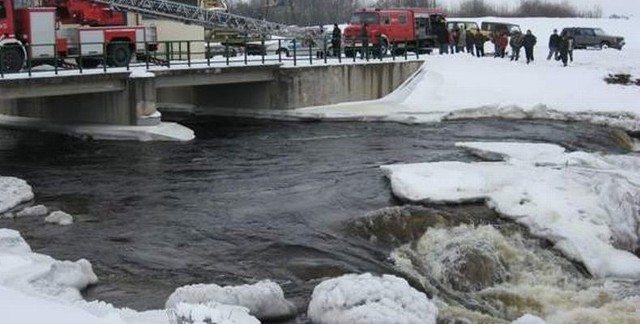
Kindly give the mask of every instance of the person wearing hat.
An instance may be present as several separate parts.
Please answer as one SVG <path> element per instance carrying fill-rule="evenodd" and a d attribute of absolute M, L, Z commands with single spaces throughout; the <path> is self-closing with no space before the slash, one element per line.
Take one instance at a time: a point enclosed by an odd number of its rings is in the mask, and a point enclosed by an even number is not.
<path fill-rule="evenodd" d="M 532 33 L 531 30 L 527 30 L 525 35 L 523 38 L 522 42 L 522 46 L 524 47 L 526 59 L 528 64 L 533 61 L 534 61 L 534 46 L 536 45 L 537 39 Z"/>
<path fill-rule="evenodd" d="M 331 41 L 333 50 L 333 56 L 336 57 L 340 56 L 341 52 L 341 48 L 342 36 L 341 30 L 336 23 L 335 25 L 334 23 L 334 28 L 333 28 Z"/>
<path fill-rule="evenodd" d="M 558 55 L 559 55 L 558 48 L 560 44 L 560 37 L 558 34 L 557 29 L 554 29 L 552 34 L 549 39 L 549 53 L 546 60 L 550 60 L 553 56 L 554 59 L 557 59 Z"/>

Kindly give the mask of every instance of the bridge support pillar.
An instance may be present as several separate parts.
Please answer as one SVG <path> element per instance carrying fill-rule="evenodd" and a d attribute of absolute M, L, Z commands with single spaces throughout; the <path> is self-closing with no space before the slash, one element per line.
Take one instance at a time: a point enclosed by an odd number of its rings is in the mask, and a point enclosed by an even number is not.
<path fill-rule="evenodd" d="M 128 79 L 126 92 L 128 92 L 128 105 L 130 113 L 130 120 L 132 125 L 155 125 L 161 123 L 160 114 L 157 110 L 157 104 L 155 78 L 151 73 L 150 75 L 138 76 L 134 76 Z"/>

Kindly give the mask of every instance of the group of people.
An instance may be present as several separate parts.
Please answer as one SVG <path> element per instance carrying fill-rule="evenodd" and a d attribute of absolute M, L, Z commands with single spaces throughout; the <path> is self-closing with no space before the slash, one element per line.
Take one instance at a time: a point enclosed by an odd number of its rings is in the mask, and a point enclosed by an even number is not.
<path fill-rule="evenodd" d="M 450 54 L 464 52 L 481 57 L 485 56 L 484 47 L 485 42 L 490 41 L 494 46 L 494 57 L 505 58 L 509 46 L 511 50 L 510 61 L 519 61 L 522 49 L 524 49 L 526 62 L 528 64 L 534 61 L 534 48 L 537 43 L 537 37 L 528 29 L 524 35 L 519 31 L 515 31 L 511 36 L 506 32 L 499 33 L 494 31 L 488 37 L 476 30 L 466 29 L 462 29 L 457 26 L 450 31 L 444 26 L 436 31 L 436 37 L 439 44 L 439 54 Z M 555 28 L 549 40 L 549 52 L 547 60 L 553 58 L 562 62 L 564 66 L 573 61 L 574 40 L 566 34 L 559 35 Z"/>
<path fill-rule="evenodd" d="M 479 57 L 484 56 L 484 43 L 489 39 L 480 33 L 473 33 L 470 29 L 462 30 L 458 27 L 455 28 L 450 31 L 447 29 L 446 24 L 443 22 L 436 25 L 435 28 L 436 39 L 439 45 L 439 54 L 451 54 L 463 52 L 465 51 L 473 55 L 477 55 Z"/>
<path fill-rule="evenodd" d="M 556 60 L 561 60 L 564 66 L 567 66 L 569 61 L 573 63 L 573 52 L 575 45 L 574 39 L 565 32 L 562 33 L 562 35 L 558 35 L 557 29 L 554 29 L 553 33 L 549 39 L 549 53 L 546 60 L 550 60 L 553 58 Z"/>
<path fill-rule="evenodd" d="M 499 57 L 504 58 L 507 52 L 507 48 L 510 46 L 512 51 L 511 60 L 519 61 L 521 49 L 524 48 L 527 61 L 527 65 L 534 60 L 534 53 L 533 49 L 537 42 L 537 38 L 532 34 L 531 30 L 527 30 L 525 35 L 518 31 L 513 34 L 510 39 L 507 32 L 500 33 L 494 32 L 488 37 L 479 31 L 470 29 L 462 29 L 457 26 L 450 31 L 444 26 L 436 31 L 436 37 L 439 44 L 439 53 L 442 54 L 466 52 L 472 55 L 479 57 L 485 56 L 484 46 L 485 42 L 490 41 L 494 44 L 494 57 Z"/>
<path fill-rule="evenodd" d="M 506 54 L 507 46 L 511 47 L 511 55 L 510 57 L 511 61 L 519 61 L 521 50 L 524 48 L 527 65 L 534 60 L 534 48 L 537 42 L 536 36 L 528 29 L 524 35 L 519 31 L 515 31 L 509 40 L 509 38 L 506 32 L 501 34 L 495 33 L 492 34 L 492 41 L 496 47 L 495 56 L 504 58 Z"/>

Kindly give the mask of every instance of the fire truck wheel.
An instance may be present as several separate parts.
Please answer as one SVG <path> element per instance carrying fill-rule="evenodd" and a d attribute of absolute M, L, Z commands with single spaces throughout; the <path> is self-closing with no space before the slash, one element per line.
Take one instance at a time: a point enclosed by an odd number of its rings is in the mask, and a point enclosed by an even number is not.
<path fill-rule="evenodd" d="M 10 72 L 8 73 L 18 72 L 21 70 L 24 64 L 24 56 L 22 51 L 20 47 L 16 46 L 7 46 L 2 49 L 2 63 L 1 67 L 4 72 Z"/>
<path fill-rule="evenodd" d="M 119 67 L 124 67 L 130 62 L 131 58 L 131 52 L 128 44 L 120 43 L 122 44 L 110 44 L 107 49 L 107 56 L 108 54 L 107 61 L 110 66 Z"/>

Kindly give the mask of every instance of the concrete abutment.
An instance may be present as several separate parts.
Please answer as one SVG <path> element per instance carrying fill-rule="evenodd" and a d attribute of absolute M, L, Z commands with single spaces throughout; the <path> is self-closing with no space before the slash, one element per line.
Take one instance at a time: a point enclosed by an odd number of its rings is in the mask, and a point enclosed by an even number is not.
<path fill-rule="evenodd" d="M 262 66 L 244 66 L 175 70 L 141 73 L 129 72 L 84 74 L 78 75 L 0 80 L 0 114 L 13 116 L 38 118 L 60 123 L 142 126 L 156 125 L 160 123 L 159 107 L 197 108 L 200 113 L 215 114 L 217 109 L 282 110 L 379 98 L 393 91 L 423 65 L 422 61 L 392 61 L 349 64 L 285 67 L 278 64 Z"/>

